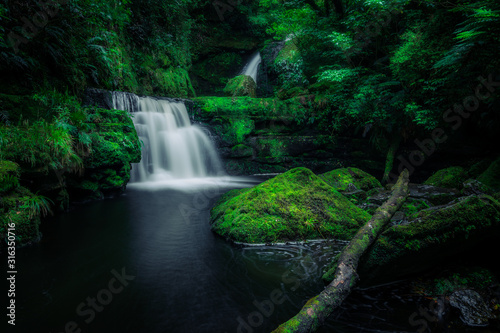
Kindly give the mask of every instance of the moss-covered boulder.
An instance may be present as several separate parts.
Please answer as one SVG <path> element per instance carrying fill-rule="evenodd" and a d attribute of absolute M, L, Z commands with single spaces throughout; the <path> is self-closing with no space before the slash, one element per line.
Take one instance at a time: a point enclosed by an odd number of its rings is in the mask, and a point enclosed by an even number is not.
<path fill-rule="evenodd" d="M 256 96 L 256 92 L 257 86 L 255 82 L 251 76 L 245 75 L 239 75 L 234 78 L 230 79 L 227 84 L 223 91 L 226 96 L 231 96 L 236 97 L 247 96 L 255 98 Z"/>
<path fill-rule="evenodd" d="M 499 191 L 500 189 L 500 157 L 490 164 L 490 165 L 478 178 L 478 180 L 488 186 L 497 191 Z"/>
<path fill-rule="evenodd" d="M 370 218 L 369 214 L 358 208 L 337 191 L 323 181 L 311 171 L 305 168 L 296 168 L 252 188 L 231 191 L 221 197 L 212 210 L 210 220 L 213 231 L 229 240 L 247 243 L 270 243 L 321 238 L 327 238 L 350 239 L 365 222 Z"/>
<path fill-rule="evenodd" d="M 338 191 L 350 191 L 353 184 L 357 189 L 367 191 L 376 188 L 382 187 L 381 183 L 377 179 L 371 175 L 361 170 L 356 168 L 349 167 L 345 168 L 336 169 L 320 175 L 318 176 L 322 179 L 328 184 Z"/>
<path fill-rule="evenodd" d="M 449 188 L 453 188 L 460 189 L 464 181 L 468 179 L 467 171 L 461 167 L 457 166 L 455 167 L 451 167 L 440 170 L 436 172 L 423 183 L 426 185 L 430 185 L 438 187 Z"/>
<path fill-rule="evenodd" d="M 360 275 L 371 282 L 384 279 L 389 280 L 409 274 L 420 272 L 438 265 L 452 256 L 471 250 L 479 244 L 497 239 L 500 235 L 500 203 L 491 196 L 484 195 L 482 196 L 471 196 L 444 207 L 436 207 L 420 211 L 412 221 L 400 225 L 392 226 L 382 233 L 370 250 L 363 257 L 360 263 L 359 270 Z"/>
<path fill-rule="evenodd" d="M 131 163 L 138 163 L 141 159 L 141 149 L 139 139 L 130 115 L 127 111 L 117 110 L 96 109 L 93 114 L 88 115 L 88 127 L 93 131 L 92 152 L 84 158 L 84 163 L 85 171 L 83 175 L 75 175 L 70 178 L 68 182 L 70 186 L 69 190 L 72 200 L 78 200 L 99 199 L 106 195 L 122 192 L 130 179 Z"/>

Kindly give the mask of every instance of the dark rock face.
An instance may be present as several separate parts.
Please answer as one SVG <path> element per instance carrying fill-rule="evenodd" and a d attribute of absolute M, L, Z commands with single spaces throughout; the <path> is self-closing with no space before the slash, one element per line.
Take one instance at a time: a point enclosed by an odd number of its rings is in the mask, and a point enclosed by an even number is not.
<path fill-rule="evenodd" d="M 479 294 L 473 290 L 467 289 L 463 290 L 458 290 L 452 293 L 449 299 L 450 301 L 450 305 L 458 309 L 461 313 L 460 317 L 465 324 L 471 326 L 487 326 L 489 322 L 489 319 L 494 319 L 495 317 L 484 301 L 480 294 Z"/>
<path fill-rule="evenodd" d="M 113 109 L 113 102 L 112 93 L 109 91 L 101 89 L 87 88 L 84 93 L 83 100 L 83 106 L 95 106 L 100 108 L 109 109 Z"/>

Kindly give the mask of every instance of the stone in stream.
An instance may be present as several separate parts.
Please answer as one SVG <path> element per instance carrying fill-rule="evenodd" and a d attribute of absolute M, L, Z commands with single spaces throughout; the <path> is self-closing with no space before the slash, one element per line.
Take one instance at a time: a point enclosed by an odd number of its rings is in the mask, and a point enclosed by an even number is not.
<path fill-rule="evenodd" d="M 310 170 L 302 167 L 293 169 L 252 188 L 230 191 L 221 197 L 212 210 L 210 219 L 213 231 L 231 241 L 249 243 L 271 243 L 325 238 L 350 239 L 366 221 L 370 220 L 370 215 L 365 211 L 357 207 L 344 196 L 323 181 Z"/>
<path fill-rule="evenodd" d="M 465 324 L 469 326 L 487 326 L 489 322 L 489 319 L 494 319 L 495 317 L 484 301 L 480 294 L 473 290 L 467 289 L 462 290 L 458 290 L 452 293 L 449 298 L 450 302 L 450 305 L 458 309 L 461 313 L 460 317 Z"/>

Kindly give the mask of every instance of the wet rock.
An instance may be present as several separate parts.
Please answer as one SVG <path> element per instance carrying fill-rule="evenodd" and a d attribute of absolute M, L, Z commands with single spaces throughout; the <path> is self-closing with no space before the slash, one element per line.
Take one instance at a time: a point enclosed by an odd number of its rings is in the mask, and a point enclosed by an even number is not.
<path fill-rule="evenodd" d="M 326 238 L 349 239 L 370 219 L 370 215 L 357 207 L 344 196 L 328 185 L 308 169 L 302 167 L 293 169 L 266 181 L 254 187 L 230 191 L 222 196 L 211 211 L 210 219 L 213 231 L 231 241 L 249 243 L 272 243 L 298 240 Z"/>
<path fill-rule="evenodd" d="M 467 196 L 472 195 L 489 194 L 493 194 L 493 191 L 489 187 L 477 180 L 473 179 L 470 179 L 463 183 L 463 188 L 461 192 L 463 196 L 464 195 Z"/>
<path fill-rule="evenodd" d="M 409 197 L 416 199 L 426 199 L 434 205 L 442 205 L 450 202 L 461 195 L 458 190 L 445 188 L 422 184 L 410 184 L 409 188 L 410 192 Z"/>
<path fill-rule="evenodd" d="M 479 294 L 473 290 L 467 289 L 454 291 L 449 299 L 450 301 L 450 305 L 460 310 L 462 320 L 466 325 L 473 326 L 488 326 L 489 320 L 495 318 L 480 294 Z"/>

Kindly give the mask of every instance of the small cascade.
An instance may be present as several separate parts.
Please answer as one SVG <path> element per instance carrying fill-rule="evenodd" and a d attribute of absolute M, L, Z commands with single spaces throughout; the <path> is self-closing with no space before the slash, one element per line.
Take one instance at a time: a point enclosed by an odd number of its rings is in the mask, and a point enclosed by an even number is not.
<path fill-rule="evenodd" d="M 254 80 L 257 85 L 257 75 L 259 66 L 261 62 L 262 61 L 260 52 L 256 52 L 250 59 L 250 60 L 245 66 L 241 73 L 241 75 L 247 75 L 251 76 Z"/>
<path fill-rule="evenodd" d="M 223 174 L 223 168 L 213 144 L 204 132 L 197 126 L 191 124 L 187 111 L 184 103 L 149 97 L 140 97 L 131 93 L 113 92 L 113 108 L 125 110 L 133 113 L 133 121 L 140 140 L 143 144 L 141 162 L 132 165 L 131 182 L 144 182 L 217 176 Z"/>

